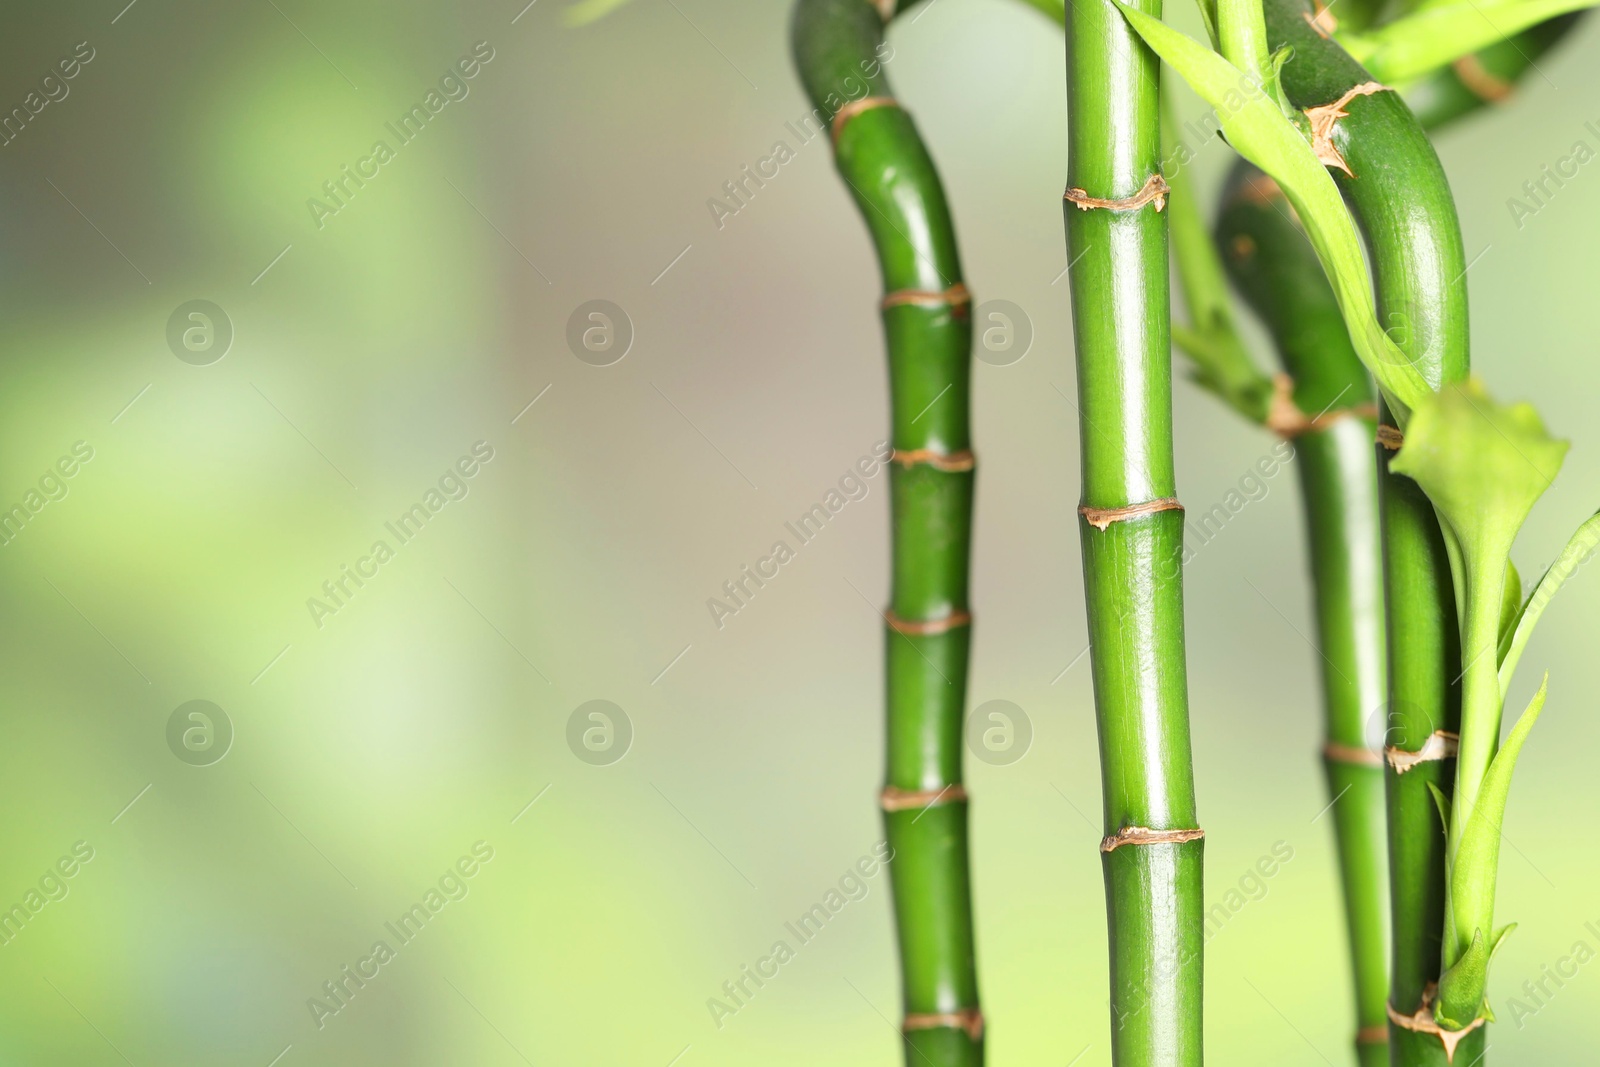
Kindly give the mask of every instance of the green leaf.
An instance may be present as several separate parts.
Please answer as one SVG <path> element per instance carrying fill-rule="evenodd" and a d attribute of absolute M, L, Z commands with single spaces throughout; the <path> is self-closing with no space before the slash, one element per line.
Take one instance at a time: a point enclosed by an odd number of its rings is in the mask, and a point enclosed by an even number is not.
<path fill-rule="evenodd" d="M 1473 0 L 1441 0 L 1369 32 L 1336 34 L 1336 40 L 1378 80 L 1388 85 L 1413 80 L 1552 17 L 1593 6 L 1597 0 L 1503 0 L 1497 3 L 1478 3 Z"/>
<path fill-rule="evenodd" d="M 1359 236 L 1335 184 L 1297 126 L 1281 112 L 1257 75 L 1244 73 L 1196 41 L 1118 0 L 1118 6 L 1133 30 L 1214 109 L 1228 142 L 1243 156 L 1273 177 L 1289 198 L 1328 275 L 1358 354 L 1377 380 L 1403 426 L 1410 409 L 1432 392 L 1415 368 L 1378 325 L 1373 305 L 1373 288 Z"/>
<path fill-rule="evenodd" d="M 580 27 L 596 22 L 618 8 L 626 4 L 630 0 L 582 0 L 566 10 L 564 17 L 565 24 L 570 27 Z"/>
<path fill-rule="evenodd" d="M 1515 624 L 1521 614 L 1522 600 L 1521 580 L 1513 562 L 1507 559 L 1500 622 L 1498 632 L 1502 643 L 1508 640 Z"/>
<path fill-rule="evenodd" d="M 1532 633 L 1547 604 L 1561 586 L 1591 557 L 1600 541 L 1600 511 L 1581 525 L 1571 538 L 1559 557 L 1547 570 L 1516 618 L 1514 629 L 1501 641 L 1499 674 L 1502 691 L 1507 690 L 1517 665 Z"/>
<path fill-rule="evenodd" d="M 1475 805 L 1468 819 L 1450 874 L 1451 929 L 1457 939 L 1456 949 L 1461 950 L 1460 931 L 1492 929 L 1495 889 L 1503 821 L 1514 768 L 1524 743 L 1542 711 L 1547 695 L 1548 679 L 1548 674 L 1490 765 Z M 1461 1010 L 1462 998 L 1458 996 L 1453 1010 Z M 1509 927 L 1497 936 L 1496 943 L 1509 931 Z M 1443 985 L 1441 981 L 1441 1006 L 1443 1002 Z"/>
<path fill-rule="evenodd" d="M 1473 1022 L 1484 1003 L 1490 955 L 1482 930 L 1474 930 L 1470 946 L 1453 966 L 1447 969 L 1440 978 L 1434 1018 L 1440 1026 L 1452 1030 L 1463 1030 Z"/>
<path fill-rule="evenodd" d="M 1426 783 L 1441 819 L 1441 826 L 1447 830 L 1450 823 L 1450 800 L 1436 784 L 1430 781 Z"/>
<path fill-rule="evenodd" d="M 1479 380 L 1449 385 L 1416 406 L 1402 446 L 1391 462 L 1391 470 L 1416 480 L 1457 538 L 1469 577 L 1478 565 L 1502 566 L 1524 521 L 1559 470 L 1569 445 L 1550 436 L 1534 409 L 1526 403 L 1502 405 L 1490 398 Z M 1490 594 L 1497 603 L 1502 592 L 1504 578 L 1498 575 Z"/>

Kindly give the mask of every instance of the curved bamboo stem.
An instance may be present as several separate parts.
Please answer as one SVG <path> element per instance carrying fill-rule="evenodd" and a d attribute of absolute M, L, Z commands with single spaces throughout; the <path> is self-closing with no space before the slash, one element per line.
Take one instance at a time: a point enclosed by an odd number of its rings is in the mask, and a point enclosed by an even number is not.
<path fill-rule="evenodd" d="M 1283 71 L 1283 85 L 1293 105 L 1316 110 L 1344 99 L 1341 116 L 1323 112 L 1332 121 L 1325 144 L 1343 165 L 1333 172 L 1365 231 L 1378 291 L 1379 318 L 1399 347 L 1433 388 L 1465 378 L 1468 368 L 1465 262 L 1457 217 L 1445 174 L 1424 132 L 1395 92 L 1372 85 L 1364 69 L 1307 22 L 1309 7 L 1299 0 L 1268 0 L 1268 34 L 1274 49 L 1288 43 L 1296 52 Z M 1402 753 L 1419 753 L 1436 732 L 1460 730 L 1459 645 L 1455 598 L 1447 555 L 1430 503 L 1414 482 L 1387 472 L 1389 449 L 1380 445 L 1379 475 L 1389 646 L 1388 746 Z M 1388 771 L 1392 933 L 1391 1003 L 1406 1016 L 1423 1006 L 1439 975 L 1445 907 L 1445 838 L 1429 787 L 1451 794 L 1454 759 L 1422 761 L 1404 774 Z M 1391 1026 L 1391 1058 L 1396 1065 L 1445 1064 L 1445 1050 L 1438 1038 Z M 1481 1027 L 1455 1053 L 1470 1062 L 1484 1053 Z M 1357 87 L 1366 87 L 1365 94 L 1346 98 Z"/>
<path fill-rule="evenodd" d="M 883 68 L 883 16 L 868 0 L 799 0 L 793 21 L 793 46 L 801 77 L 822 121 L 831 125 L 838 169 L 860 208 L 877 250 L 885 294 L 882 304 L 891 386 L 893 586 L 886 621 L 887 766 L 883 805 L 901 957 L 906 1055 L 909 1067 L 979 1067 L 983 1059 L 983 1022 L 979 1007 L 968 864 L 967 803 L 962 781 L 962 730 L 971 628 L 967 592 L 974 473 L 968 425 L 971 323 L 953 229 L 938 174 L 907 113 L 895 102 Z"/>
<path fill-rule="evenodd" d="M 1323 760 L 1337 845 L 1355 990 L 1355 1047 L 1362 1067 L 1387 1065 L 1388 915 L 1384 769 L 1381 756 L 1369 747 L 1365 720 L 1385 699 L 1384 609 L 1377 509 L 1377 476 L 1372 457 L 1374 389 L 1348 337 L 1337 301 L 1308 240 L 1291 220 L 1292 212 L 1275 182 L 1241 160 L 1227 183 L 1215 236 L 1235 285 L 1266 326 L 1293 383 L 1293 411 L 1311 420 L 1294 439 L 1305 514 L 1322 671 L 1325 729 Z"/>

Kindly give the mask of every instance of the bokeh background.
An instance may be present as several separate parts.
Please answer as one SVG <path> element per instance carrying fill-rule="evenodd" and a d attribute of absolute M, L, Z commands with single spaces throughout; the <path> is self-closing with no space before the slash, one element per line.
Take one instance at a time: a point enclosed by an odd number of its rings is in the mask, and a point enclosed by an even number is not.
<path fill-rule="evenodd" d="M 803 145 L 785 125 L 808 111 L 788 63 L 786 3 L 638 0 L 584 30 L 564 27 L 562 2 L 95 1 L 9 7 L 0 39 L 0 111 L 19 106 L 81 41 L 93 56 L 0 152 L 0 507 L 19 503 L 78 441 L 94 453 L 0 553 L 0 910 L 63 889 L 0 949 L 0 1065 L 896 1064 L 898 988 L 883 875 L 720 1028 L 706 1006 L 878 841 L 880 637 L 888 515 L 882 478 L 720 629 L 705 604 L 885 433 L 886 403 L 872 251 L 820 138 Z M 1020 362 L 974 366 L 979 477 L 972 702 L 1011 700 L 1032 723 L 1027 754 L 1004 766 L 969 760 L 981 977 L 994 1064 L 1108 1064 L 1097 769 L 1076 536 L 1077 436 L 1061 206 L 1065 116 L 1060 32 L 1022 5 L 994 0 L 938 0 L 893 27 L 890 74 L 942 165 L 975 294 L 1023 308 L 1034 338 Z M 1220 1064 L 1348 1063 L 1347 977 L 1317 749 L 1315 667 L 1292 472 L 1285 472 L 1186 568 L 1195 753 L 1213 901 L 1281 841 L 1294 857 L 1208 944 L 1208 1046 Z M 1589 165 L 1519 228 L 1506 201 L 1580 140 L 1600 147 L 1593 24 L 1532 76 L 1513 104 L 1441 136 L 1473 264 L 1475 365 L 1501 395 L 1532 397 L 1574 452 L 1518 548 L 1522 573 L 1535 576 L 1600 499 L 1595 313 L 1598 170 Z M 1522 687 L 1552 671 L 1551 704 L 1523 760 L 1509 815 L 1499 914 L 1523 923 L 1495 967 L 1496 1063 L 1576 1062 L 1591 1046 L 1600 964 L 1585 968 L 1519 1029 L 1505 1002 L 1581 941 L 1600 949 L 1595 850 L 1599 587 L 1584 573 L 1556 603 L 1529 653 Z M 1176 396 L 1181 493 L 1192 506 L 1217 502 L 1273 443 L 1185 384 Z M 634 334 L 623 359 L 603 368 L 577 359 L 566 338 L 576 308 L 599 298 L 621 307 Z M 403 148 L 386 130 L 481 41 L 493 59 Z M 493 456 L 408 544 L 385 531 L 481 441 Z M 706 201 L 783 140 L 796 156 L 736 216 L 716 222 Z M 222 308 L 232 344 L 176 358 L 167 323 L 193 299 Z M 476 848 L 493 854 L 408 944 L 386 930 Z M 610 700 L 623 758 L 586 763 L 567 742 L 576 708 Z M 306 602 L 383 538 L 396 553 L 332 615 L 315 619 Z M 396 155 L 320 223 L 308 202 L 382 138 Z M 397 951 L 333 1016 L 307 1006 L 382 939 Z M 175 708 L 210 701 L 212 736 L 168 744 Z M 1230 157 L 1216 140 L 1196 166 L 1207 201 Z M 46 877 L 80 842 L 94 857 L 61 882 Z"/>

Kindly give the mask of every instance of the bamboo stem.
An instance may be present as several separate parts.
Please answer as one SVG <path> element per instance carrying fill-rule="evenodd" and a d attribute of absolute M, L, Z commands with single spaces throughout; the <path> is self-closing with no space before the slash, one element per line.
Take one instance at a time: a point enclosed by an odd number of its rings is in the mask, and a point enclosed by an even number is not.
<path fill-rule="evenodd" d="M 1366 234 L 1377 287 L 1379 317 L 1396 344 L 1433 388 L 1466 377 L 1468 364 L 1465 264 L 1458 222 L 1445 175 L 1426 136 L 1396 93 L 1385 89 L 1350 99 L 1328 133 L 1328 143 L 1345 167 L 1332 170 Z M 1388 473 L 1388 449 L 1380 446 L 1379 474 L 1389 646 L 1388 745 L 1402 753 L 1420 752 L 1436 731 L 1459 731 L 1460 693 L 1456 681 L 1460 660 L 1455 598 L 1447 555 L 1431 505 L 1413 481 Z M 1441 935 L 1445 916 L 1445 836 L 1429 790 L 1430 783 L 1450 796 L 1455 761 L 1444 759 L 1421 762 L 1404 774 L 1387 771 L 1393 942 L 1390 1002 L 1405 1016 L 1421 1007 L 1440 972 Z M 1271 46 L 1291 45 L 1296 52 L 1283 71 L 1283 85 L 1292 104 L 1303 109 L 1324 107 L 1371 80 L 1363 69 L 1307 22 L 1308 7 L 1299 0 L 1268 0 L 1267 17 Z M 1391 1061 L 1409 1067 L 1447 1063 L 1445 1050 L 1438 1037 L 1391 1026 Z M 1470 1064 L 1484 1052 L 1481 1027 L 1455 1051 Z"/>
<path fill-rule="evenodd" d="M 1083 518 L 1080 527 L 1102 771 L 1106 843 L 1101 846 L 1108 908 L 1113 1062 L 1120 1067 L 1185 1067 L 1202 1063 L 1202 839 L 1173 831 L 1197 831 L 1186 692 L 1181 568 L 1183 513 L 1166 503 L 1174 498 L 1166 219 L 1148 184 L 1160 171 L 1158 62 L 1107 0 L 1076 0 L 1068 14 L 1069 191 L 1065 211 L 1078 372 Z M 1160 0 L 1142 0 L 1141 7 L 1159 16 Z"/>
<path fill-rule="evenodd" d="M 1322 671 L 1325 732 L 1323 759 L 1338 852 L 1355 991 L 1355 1047 L 1362 1067 L 1387 1065 L 1388 915 L 1384 772 L 1381 757 L 1367 746 L 1366 717 L 1385 700 L 1385 655 L 1381 551 L 1378 538 L 1377 477 L 1371 451 L 1375 424 L 1372 386 L 1346 331 L 1337 301 L 1308 240 L 1292 221 L 1287 201 L 1274 181 L 1241 160 L 1227 183 L 1215 237 L 1233 280 L 1268 329 L 1293 384 L 1294 411 L 1311 418 L 1308 429 L 1294 437 L 1307 531 Z"/>
<path fill-rule="evenodd" d="M 962 730 L 971 628 L 967 596 L 973 481 L 968 422 L 971 325 L 953 229 L 938 174 L 907 113 L 895 103 L 882 67 L 883 17 L 868 0 L 799 0 L 793 22 L 793 47 L 802 79 L 823 120 L 831 120 L 837 165 L 870 230 L 882 271 L 892 413 L 892 589 L 886 629 L 887 766 L 883 808 L 900 948 L 905 1015 L 902 1026 L 908 1067 L 979 1067 L 983 1060 L 983 1024 L 978 997 L 968 860 L 967 800 L 962 783 Z"/>

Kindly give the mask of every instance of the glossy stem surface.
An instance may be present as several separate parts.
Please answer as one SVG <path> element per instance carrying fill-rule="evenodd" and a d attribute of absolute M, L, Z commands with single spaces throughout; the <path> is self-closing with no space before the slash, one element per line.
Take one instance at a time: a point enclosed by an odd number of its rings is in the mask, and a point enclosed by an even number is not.
<path fill-rule="evenodd" d="M 1103 784 L 1104 829 L 1108 839 L 1133 827 L 1161 831 L 1197 830 L 1187 703 L 1181 561 L 1184 519 L 1181 510 L 1157 510 L 1096 525 L 1088 520 L 1103 511 L 1171 499 L 1175 495 L 1171 411 L 1171 363 L 1166 218 L 1155 202 L 1125 209 L 1097 207 L 1082 211 L 1070 198 L 1064 203 L 1077 364 L 1082 476 L 1080 532 Z M 1202 1062 L 1203 839 L 1102 847 L 1108 920 L 1112 1060 L 1119 1067 L 1191 1067 Z M 1160 167 L 1159 63 L 1108 0 L 1077 0 L 1068 8 L 1068 187 L 1087 197 L 1121 201 L 1138 196 Z M 1139 0 L 1141 8 L 1159 17 L 1160 0 Z"/>
<path fill-rule="evenodd" d="M 1295 55 L 1283 68 L 1283 87 L 1297 109 L 1317 108 L 1345 99 L 1344 116 L 1334 122 L 1330 140 L 1345 166 L 1331 169 L 1365 234 L 1376 283 L 1379 320 L 1404 355 L 1434 388 L 1466 377 L 1469 361 L 1465 267 L 1459 224 L 1445 174 L 1424 131 L 1396 93 L 1386 89 L 1346 98 L 1350 91 L 1372 83 L 1366 71 L 1306 20 L 1312 9 L 1299 0 L 1267 0 L 1268 33 L 1272 47 L 1293 46 Z M 1397 750 L 1418 752 L 1435 731 L 1458 732 L 1460 715 L 1458 626 L 1448 559 L 1432 506 L 1413 481 L 1388 473 L 1389 449 L 1379 446 L 1379 486 L 1388 626 L 1389 670 L 1385 742 Z M 1429 783 L 1451 795 L 1454 760 L 1423 762 L 1403 775 L 1387 770 L 1392 924 L 1391 1001 L 1403 1016 L 1415 1012 L 1438 979 L 1445 906 L 1445 832 L 1429 791 Z M 1437 1037 L 1390 1026 L 1391 1063 L 1408 1066 L 1446 1064 L 1445 1049 Z M 1484 1054 L 1482 1027 L 1455 1052 L 1469 1064 Z"/>
<path fill-rule="evenodd" d="M 893 450 L 907 461 L 891 462 L 892 588 L 885 632 L 887 751 L 884 816 L 901 961 L 907 1067 L 978 1067 L 983 1061 L 969 872 L 967 804 L 962 786 L 962 731 L 971 628 L 966 620 L 973 489 L 968 420 L 971 326 L 951 219 L 936 169 L 908 114 L 898 106 L 851 107 L 862 100 L 893 97 L 882 67 L 889 55 L 880 14 L 867 0 L 800 0 L 793 19 L 793 44 L 798 69 L 815 109 L 812 123 L 824 138 L 841 108 L 848 114 L 833 132 L 837 167 L 863 215 L 877 252 L 885 294 L 910 299 L 886 300 L 883 315 L 889 362 Z"/>
<path fill-rule="evenodd" d="M 1234 284 L 1269 331 L 1286 373 L 1292 378 L 1294 407 L 1324 424 L 1293 437 L 1305 519 L 1321 667 L 1325 730 L 1323 761 L 1339 863 L 1355 995 L 1354 1045 L 1361 1067 L 1380 1067 L 1388 1062 L 1386 1009 L 1389 926 L 1384 773 L 1380 754 L 1368 747 L 1367 719 L 1386 699 L 1383 582 L 1377 510 L 1377 476 L 1372 456 L 1374 390 L 1348 336 L 1333 290 L 1279 187 L 1256 168 L 1240 160 L 1226 185 L 1215 238 Z"/>

